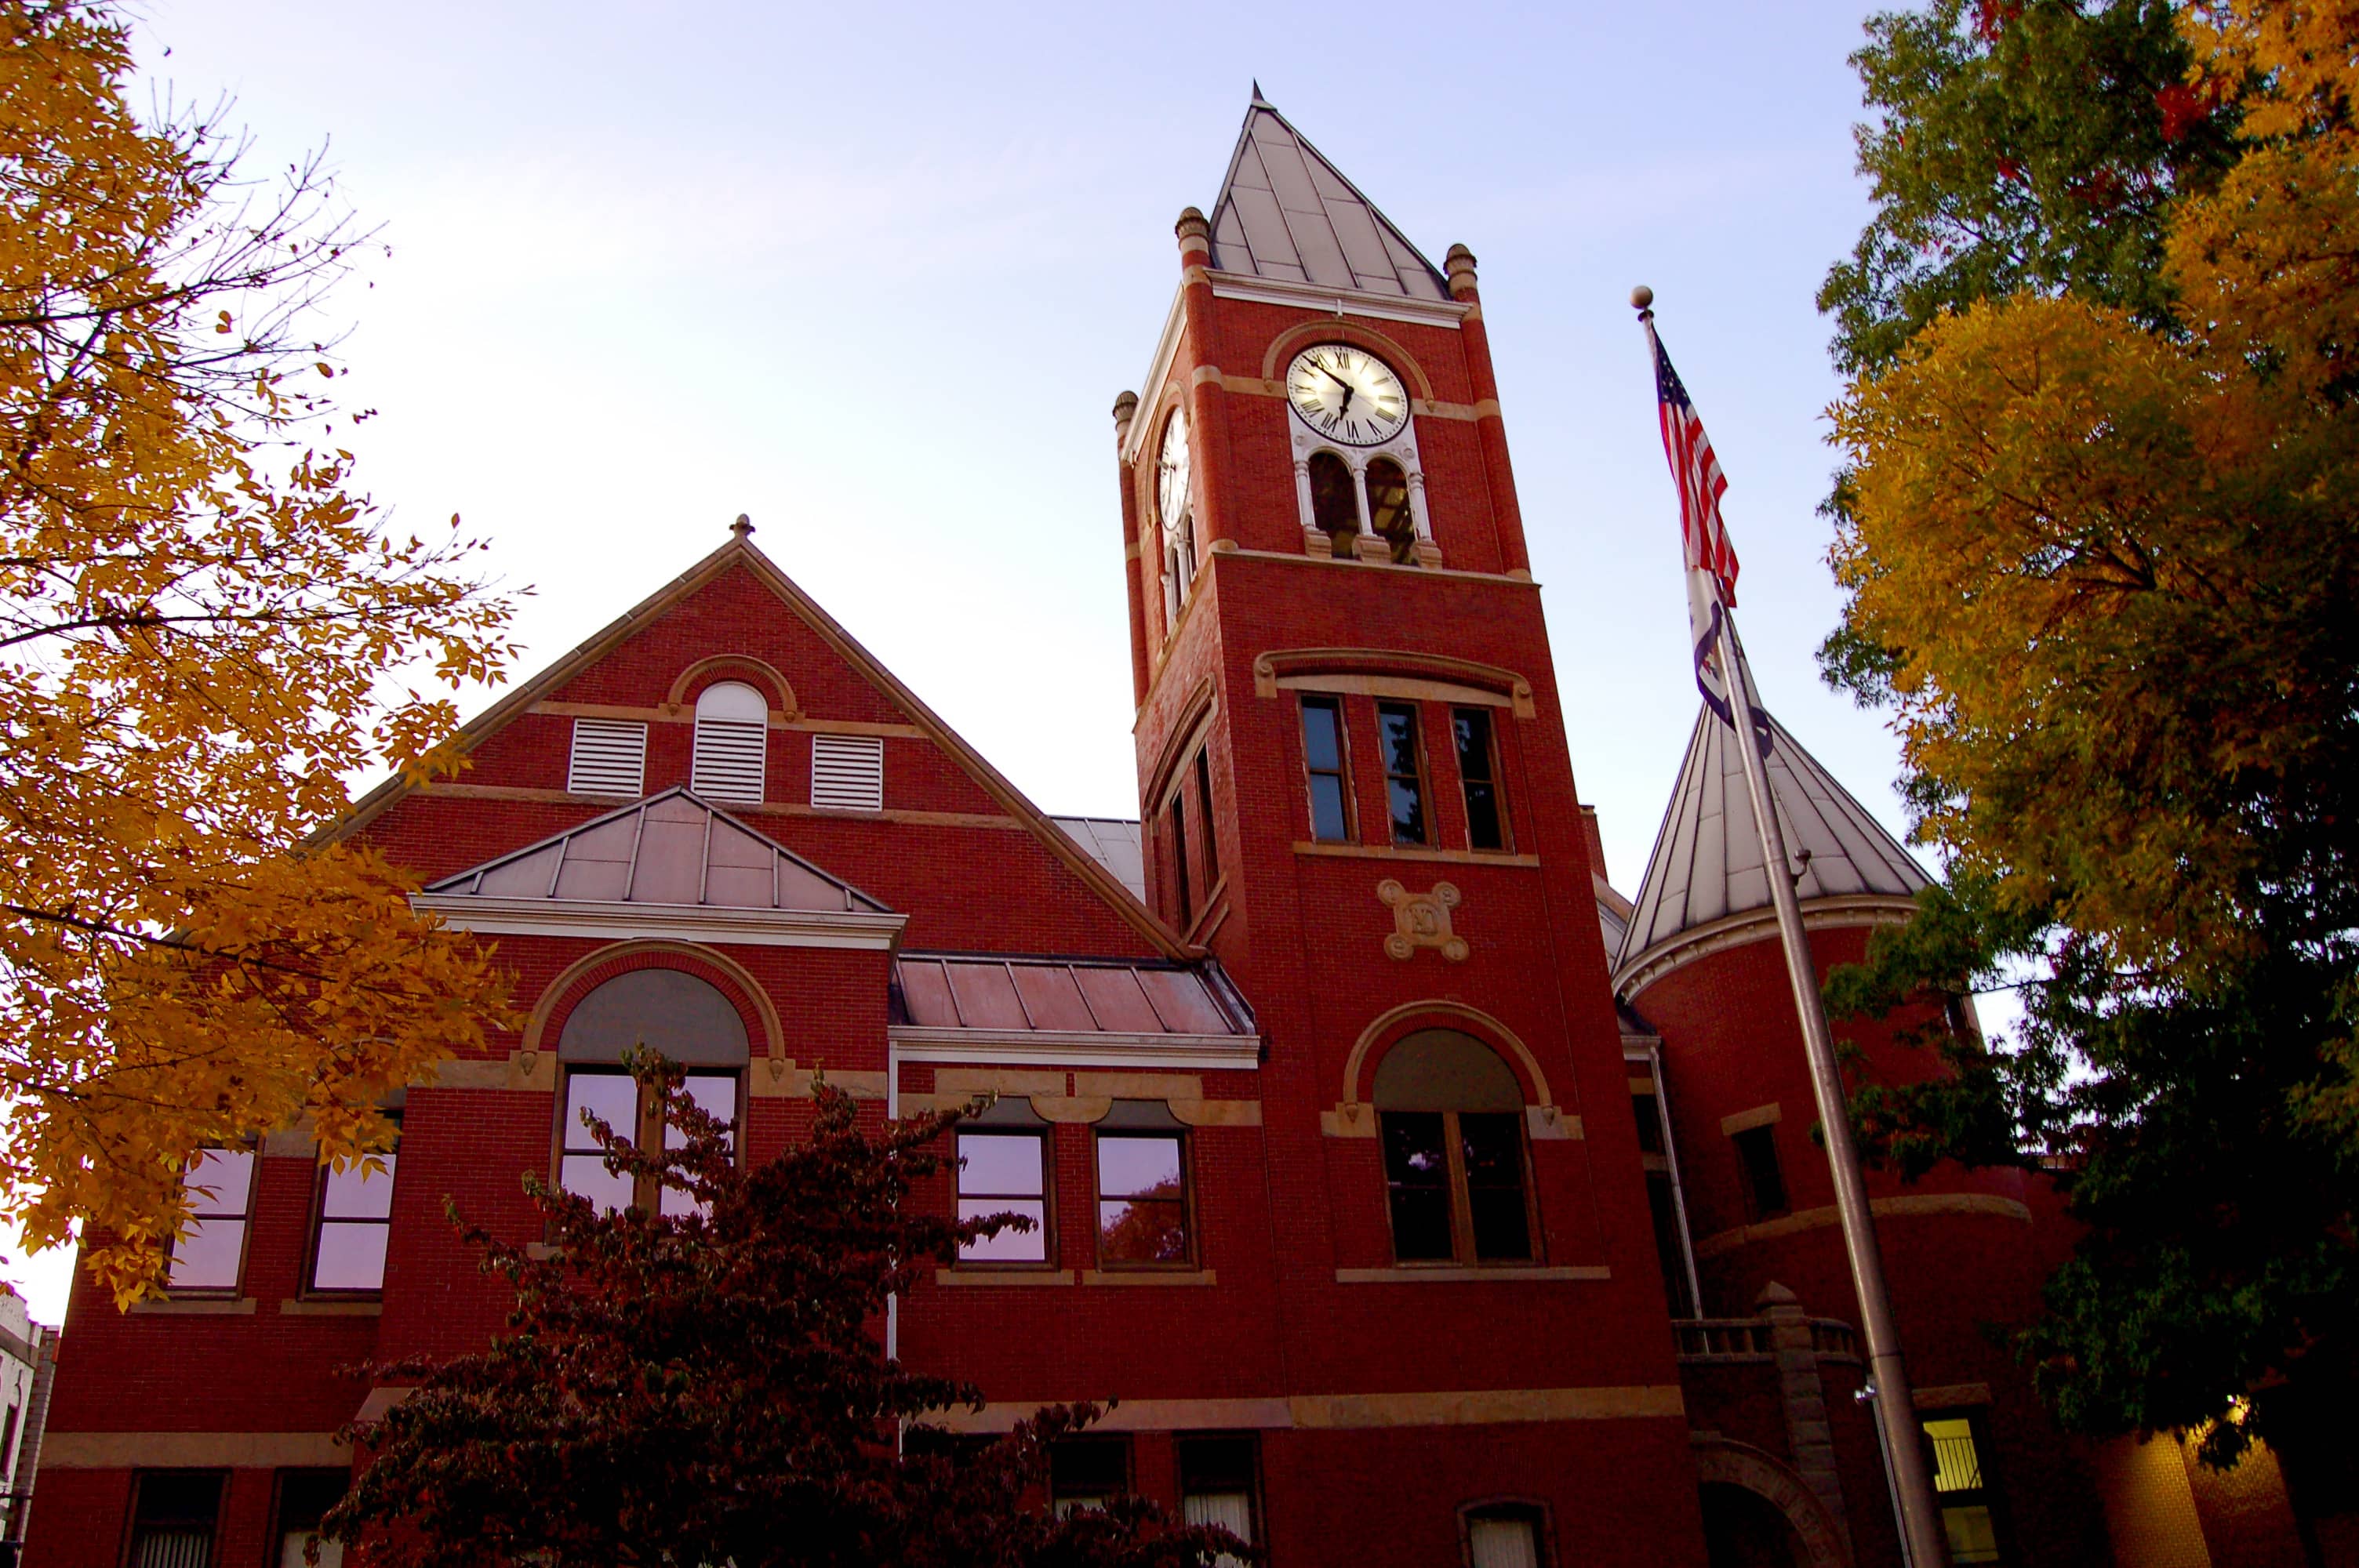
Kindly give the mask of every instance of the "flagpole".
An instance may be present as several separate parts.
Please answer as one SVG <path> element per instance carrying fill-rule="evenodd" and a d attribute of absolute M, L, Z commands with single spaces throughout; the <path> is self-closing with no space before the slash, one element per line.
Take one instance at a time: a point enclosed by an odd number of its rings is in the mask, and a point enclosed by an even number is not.
<path fill-rule="evenodd" d="M 1754 730 L 1753 715 L 1762 712 L 1731 613 L 1723 622 L 1726 645 L 1718 653 L 1723 682 L 1743 718 L 1735 735 L 1765 860 L 1765 870 L 1802 1030 L 1849 1268 L 1859 1302 L 1868 1364 L 1869 1400 L 1879 1423 L 1884 1454 L 1903 1532 L 1904 1560 L 1915 1568 L 1940 1568 L 1947 1562 L 1946 1539 L 1924 1454 L 1912 1390 L 1904 1366 L 1869 1199 L 1848 1120 L 1846 1098 L 1785 844 Z"/>
<path fill-rule="evenodd" d="M 1904 1560 L 1912 1568 L 1942 1568 L 1948 1562 L 1946 1535 L 1933 1492 L 1911 1388 L 1901 1354 L 1869 1198 L 1848 1119 L 1845 1092 L 1795 888 L 1795 878 L 1769 787 L 1755 716 L 1764 715 L 1730 611 L 1723 600 L 1711 656 L 1718 665 L 1764 858 L 1764 869 L 1802 1031 L 1814 1096 L 1832 1180 L 1841 1230 L 1861 1314 L 1868 1363 L 1867 1397 L 1875 1409 L 1881 1447 L 1899 1524 Z M 1631 299 L 1652 340 L 1652 291 L 1635 289 Z"/>

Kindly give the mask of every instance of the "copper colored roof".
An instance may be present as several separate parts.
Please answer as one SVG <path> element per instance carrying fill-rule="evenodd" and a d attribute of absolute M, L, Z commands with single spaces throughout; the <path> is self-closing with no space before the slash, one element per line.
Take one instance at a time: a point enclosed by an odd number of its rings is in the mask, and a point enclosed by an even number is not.
<path fill-rule="evenodd" d="M 1387 218 L 1256 91 L 1212 218 L 1212 267 L 1223 272 L 1434 301 L 1451 297 L 1442 276 Z"/>
<path fill-rule="evenodd" d="M 1146 899 L 1140 823 L 1136 819 L 1057 816 L 1049 818 L 1140 901 Z"/>
<path fill-rule="evenodd" d="M 893 1022 L 925 1029 L 961 1029 L 997 1033 L 1095 1033 L 1250 1036 L 1256 1029 L 1251 1011 L 1217 965 L 1185 966 L 1156 961 L 904 954 L 895 963 Z"/>
<path fill-rule="evenodd" d="M 488 898 L 866 914 L 890 914 L 886 906 L 768 839 L 684 788 L 676 786 L 527 848 L 429 885 L 426 893 Z"/>
<path fill-rule="evenodd" d="M 1702 708 L 1696 723 L 1672 799 L 1636 897 L 1614 968 L 1625 978 L 1637 958 L 1688 932 L 1771 903 L 1760 841 L 1732 728 Z M 1806 913 L 1813 901 L 1851 898 L 1911 899 L 1930 881 L 1908 851 L 1772 718 L 1773 741 L 1766 770 L 1789 855 L 1805 866 L 1795 888 Z"/>

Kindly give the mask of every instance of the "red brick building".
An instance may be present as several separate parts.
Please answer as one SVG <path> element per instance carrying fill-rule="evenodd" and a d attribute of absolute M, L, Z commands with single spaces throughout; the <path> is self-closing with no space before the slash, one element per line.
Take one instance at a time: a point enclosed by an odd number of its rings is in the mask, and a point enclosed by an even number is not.
<path fill-rule="evenodd" d="M 84 1288 L 60 1363 L 28 1544 L 33 1568 L 266 1568 L 299 1543 L 350 1468 L 335 1430 L 397 1397 L 338 1369 L 481 1345 L 506 1308 L 441 1221 L 446 1194 L 478 1221 L 526 1234 L 525 1170 L 603 1192 L 578 1114 L 637 1115 L 618 1054 L 641 1038 L 680 1059 L 756 1159 L 794 1135 L 819 1075 L 892 1115 L 998 1093 L 935 1201 L 1035 1217 L 897 1303 L 897 1353 L 983 1384 L 986 1431 L 1052 1400 L 1119 1397 L 1101 1435 L 1059 1456 L 1061 1502 L 1129 1487 L 1253 1536 L 1275 1564 L 1878 1563 L 1897 1561 L 1822 1164 L 1750 821 L 1715 724 L 1704 721 L 1636 898 L 1614 892 L 1577 791 L 1468 251 L 1437 267 L 1258 99 L 1209 220 L 1191 207 L 1178 223 L 1180 280 L 1142 390 L 1115 403 L 1119 535 L 1128 571 L 1140 821 L 1052 819 L 1022 795 L 736 531 L 729 542 L 472 723 L 462 781 L 377 791 L 348 825 L 421 875 L 421 903 L 498 940 L 533 1011 L 520 1036 L 408 1090 L 390 1177 L 324 1174 L 302 1130 L 206 1158 L 206 1215 L 175 1250 L 172 1297 L 120 1315 Z M 2242 1562 L 2298 1561 L 2273 1469 L 2223 1502 L 2169 1444 L 2105 1455 L 2059 1438 L 1980 1325 L 2022 1315 L 2066 1238 L 2045 1195 L 2018 1175 L 1946 1173 L 1910 1188 L 1878 1183 L 1884 1239 L 1962 1562 L 2211 1562 L 2233 1519 Z M 1822 965 L 1850 958 L 1924 879 L 1864 810 L 1781 732 L 1774 770 Z M 1868 1036 L 1878 1070 L 1914 1070 L 1884 1035 Z"/>

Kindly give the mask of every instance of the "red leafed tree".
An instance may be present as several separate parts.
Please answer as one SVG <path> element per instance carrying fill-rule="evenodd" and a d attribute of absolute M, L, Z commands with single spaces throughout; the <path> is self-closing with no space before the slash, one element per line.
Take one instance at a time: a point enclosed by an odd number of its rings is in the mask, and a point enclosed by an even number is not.
<path fill-rule="evenodd" d="M 1009 1216 L 958 1222 L 908 1202 L 911 1185 L 941 1167 L 932 1143 L 958 1115 L 940 1112 L 864 1132 L 842 1092 L 821 1087 L 811 1136 L 763 1164 L 741 1169 L 725 1129 L 679 1091 L 678 1072 L 643 1062 L 636 1070 L 664 1084 L 667 1119 L 685 1138 L 680 1149 L 643 1152 L 593 1122 L 611 1168 L 690 1195 L 697 1211 L 679 1217 L 609 1212 L 527 1176 L 550 1245 L 527 1249 L 468 1229 L 486 1271 L 505 1276 L 517 1292 L 507 1331 L 484 1351 L 444 1362 L 378 1368 L 386 1382 L 418 1382 L 411 1397 L 346 1433 L 371 1460 L 322 1529 L 367 1568 L 609 1568 L 617 1564 L 938 1568 L 1189 1568 L 1251 1555 L 1223 1530 L 1182 1525 L 1137 1498 L 1056 1519 L 1044 1505 L 1049 1444 L 1097 1419 L 1093 1406 L 1048 1407 L 1004 1438 L 959 1442 L 926 1425 L 929 1415 L 982 1403 L 972 1385 L 910 1372 L 885 1356 L 877 1327 L 887 1300 L 969 1241 L 1025 1222 Z"/>

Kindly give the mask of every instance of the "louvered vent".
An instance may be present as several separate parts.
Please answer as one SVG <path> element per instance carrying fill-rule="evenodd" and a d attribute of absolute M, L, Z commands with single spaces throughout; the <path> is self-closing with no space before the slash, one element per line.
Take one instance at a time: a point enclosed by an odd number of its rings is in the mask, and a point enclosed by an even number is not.
<path fill-rule="evenodd" d="M 571 793 L 636 797 L 642 794 L 647 727 L 644 722 L 582 718 L 574 721 L 567 788 Z"/>
<path fill-rule="evenodd" d="M 766 721 L 700 716 L 696 721 L 692 779 L 692 790 L 712 800 L 758 804 L 764 797 L 766 727 Z"/>
<path fill-rule="evenodd" d="M 811 804 L 816 808 L 871 811 L 883 809 L 883 740 L 873 737 L 814 735 L 812 739 L 812 773 Z"/>

